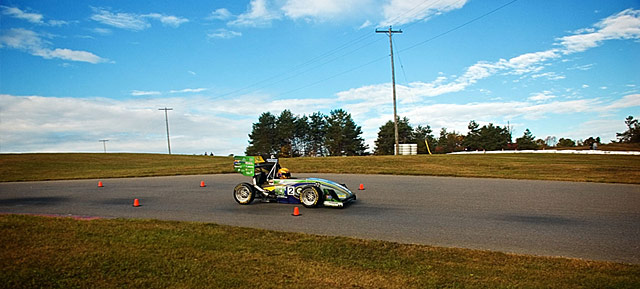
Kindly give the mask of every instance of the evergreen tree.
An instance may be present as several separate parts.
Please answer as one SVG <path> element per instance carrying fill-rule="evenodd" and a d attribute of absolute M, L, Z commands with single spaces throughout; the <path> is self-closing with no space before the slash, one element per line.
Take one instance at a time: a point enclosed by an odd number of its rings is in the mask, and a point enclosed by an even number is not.
<path fill-rule="evenodd" d="M 532 134 L 528 128 L 527 128 L 524 133 L 522 137 L 516 139 L 516 142 L 518 149 L 525 150 L 533 150 L 538 149 L 538 146 L 535 141 L 535 137 Z"/>
<path fill-rule="evenodd" d="M 575 141 L 572 140 L 568 138 L 567 139 L 563 138 L 561 138 L 558 140 L 557 147 L 575 147 L 576 145 Z"/>
<path fill-rule="evenodd" d="M 326 118 L 321 112 L 317 112 L 309 116 L 308 125 L 309 125 L 308 138 L 308 145 L 309 149 L 308 154 L 310 156 L 327 156 L 327 150 L 325 144 L 326 135 L 327 131 L 327 123 Z"/>
<path fill-rule="evenodd" d="M 635 120 L 633 116 L 629 116 L 625 119 L 625 123 L 628 128 L 626 132 L 620 133 L 616 133 L 616 136 L 621 143 L 640 143 L 640 124 L 636 118 Z"/>
<path fill-rule="evenodd" d="M 283 110 L 279 116 L 276 122 L 276 127 L 275 142 L 277 146 L 278 156 L 281 157 L 293 157 L 293 147 L 292 145 L 295 133 L 296 127 L 296 117 L 292 114 L 290 110 Z"/>
<path fill-rule="evenodd" d="M 471 120 L 468 125 L 469 132 L 467 134 L 462 145 L 466 148 L 470 150 L 478 150 L 483 149 L 483 148 L 480 142 L 481 135 L 480 134 L 479 124 L 476 123 L 475 120 Z"/>
<path fill-rule="evenodd" d="M 335 156 L 346 155 L 350 156 L 355 155 L 363 155 L 368 147 L 364 144 L 364 140 L 360 136 L 362 133 L 361 128 L 355 124 L 350 115 L 345 110 L 340 109 L 330 111 L 330 116 L 326 118 L 327 120 L 327 130 L 325 143 L 330 155 Z"/>
<path fill-rule="evenodd" d="M 378 155 L 395 155 L 395 136 L 394 121 L 389 121 L 382 126 L 381 126 L 379 131 L 377 140 L 374 142 L 376 147 L 374 153 Z M 398 138 L 400 144 L 415 143 L 415 138 L 413 132 L 413 128 L 410 126 L 408 118 L 404 117 L 404 118 L 398 120 Z"/>
<path fill-rule="evenodd" d="M 249 145 L 246 149 L 245 153 L 248 155 L 267 155 L 276 154 L 278 151 L 278 145 L 273 138 L 276 134 L 276 117 L 268 111 L 259 116 L 258 122 L 253 124 L 252 132 L 249 135 Z"/>
<path fill-rule="evenodd" d="M 494 150 L 505 149 L 511 141 L 511 137 L 507 127 L 503 128 L 499 126 L 495 126 L 491 123 L 480 128 L 476 122 L 472 120 L 468 126 L 469 132 L 464 139 L 463 145 L 470 150 Z"/>
<path fill-rule="evenodd" d="M 296 157 L 302 156 L 309 155 L 310 147 L 310 130 L 309 121 L 307 116 L 303 115 L 302 117 L 297 117 L 295 121 L 295 129 L 293 141 L 292 145 L 293 149 L 293 156 Z"/>
<path fill-rule="evenodd" d="M 427 144 L 425 143 L 425 139 L 429 143 L 430 149 L 432 151 L 435 149 L 436 141 L 435 137 L 432 134 L 432 130 L 428 124 L 426 127 L 419 125 L 414 129 L 413 135 L 416 142 L 418 146 L 418 154 L 423 154 L 428 153 L 427 148 Z"/>
<path fill-rule="evenodd" d="M 440 135 L 437 142 L 436 148 L 436 152 L 441 153 L 448 153 L 452 152 L 461 151 L 464 138 L 464 136 L 457 133 L 455 131 L 451 132 L 447 132 L 446 128 L 441 128 Z"/>

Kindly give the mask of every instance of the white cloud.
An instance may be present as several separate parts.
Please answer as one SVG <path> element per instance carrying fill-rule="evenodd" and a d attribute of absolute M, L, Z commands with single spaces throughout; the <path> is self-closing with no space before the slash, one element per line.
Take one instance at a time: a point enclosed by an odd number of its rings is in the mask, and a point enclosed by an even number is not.
<path fill-rule="evenodd" d="M 560 75 L 554 72 L 544 72 L 546 73 L 535 74 L 530 77 L 534 78 L 534 79 L 543 77 L 549 80 L 559 80 L 567 78 L 563 75 Z"/>
<path fill-rule="evenodd" d="M 91 63 L 94 64 L 109 61 L 106 59 L 98 56 L 90 52 L 73 50 L 65 48 L 49 48 L 50 44 L 49 42 L 44 40 L 36 33 L 30 30 L 19 28 L 14 28 L 4 32 L 0 36 L 0 48 L 7 47 L 20 50 L 25 51 L 33 55 L 42 57 L 46 59 L 58 58 L 59 59 Z"/>
<path fill-rule="evenodd" d="M 532 101 L 539 102 L 541 102 L 546 101 L 557 97 L 551 93 L 553 92 L 549 91 L 542 91 L 544 92 L 535 93 L 531 95 L 528 99 Z"/>
<path fill-rule="evenodd" d="M 5 95 L 0 95 L 0 102 L 4 104 L 0 109 L 3 119 L 0 128 L 0 149 L 5 152 L 102 152 L 104 146 L 97 140 L 108 139 L 107 152 L 150 152 L 165 153 L 167 149 L 164 112 L 157 109 L 161 107 L 171 107 L 175 110 L 169 112 L 169 122 L 172 152 L 189 154 L 196 153 L 213 152 L 217 155 L 242 154 L 247 142 L 247 133 L 250 129 L 253 115 L 248 118 L 242 115 L 235 115 L 231 117 L 220 117 L 221 113 L 211 113 L 220 106 L 217 102 L 200 98 L 196 99 L 176 98 L 115 100 L 102 98 L 75 98 Z M 208 110 L 192 110 L 200 106 Z"/>
<path fill-rule="evenodd" d="M 576 70 L 587 71 L 593 68 L 594 66 L 594 64 L 585 64 L 587 65 L 576 66 L 568 69 L 571 70 Z"/>
<path fill-rule="evenodd" d="M 93 7 L 94 14 L 91 17 L 91 19 L 100 23 L 118 28 L 136 31 L 140 31 L 151 27 L 151 24 L 146 19 L 152 19 L 160 21 L 164 25 L 174 27 L 178 27 L 182 24 L 188 22 L 189 20 L 185 18 L 169 15 L 165 15 L 156 13 L 142 14 L 126 13 L 122 12 L 114 13 L 104 8 L 97 8 Z"/>
<path fill-rule="evenodd" d="M 543 92 L 531 95 L 527 101 L 505 101 L 476 102 L 459 104 L 451 103 L 425 104 L 419 101 L 409 105 L 399 106 L 398 114 L 403 117 L 408 117 L 414 125 L 429 125 L 436 131 L 443 127 L 460 132 L 466 133 L 469 120 L 476 120 L 483 123 L 505 124 L 509 120 L 523 119 L 530 123 L 556 115 L 566 115 L 592 113 L 601 115 L 605 115 L 620 109 L 640 106 L 640 94 L 628 95 L 619 100 L 613 101 L 608 103 L 598 99 L 586 99 L 559 101 L 552 101 L 558 97 L 550 91 Z M 373 141 L 369 138 L 376 139 L 379 126 L 392 118 L 392 108 L 390 94 L 390 85 L 374 85 L 345 91 L 338 93 L 337 105 L 342 104 L 353 116 L 355 120 L 362 124 L 363 134 L 369 143 Z M 398 86 L 399 92 L 405 89 L 409 91 L 415 88 L 407 86 Z M 615 135 L 615 131 L 608 130 L 609 135 Z M 417 95 L 419 92 L 409 92 Z"/>
<path fill-rule="evenodd" d="M 267 0 L 251 0 L 249 7 L 247 12 L 242 14 L 238 16 L 235 20 L 228 22 L 228 25 L 237 26 L 260 27 L 270 26 L 271 22 L 281 18 L 280 12 L 267 6 Z"/>
<path fill-rule="evenodd" d="M 591 120 L 581 123 L 576 126 L 570 126 L 568 130 L 559 133 L 559 135 L 565 138 L 569 138 L 575 140 L 583 140 L 589 137 L 600 137 L 602 142 L 608 142 L 616 139 L 616 132 L 622 132 L 627 129 L 622 119 L 597 119 L 595 120 Z"/>
<path fill-rule="evenodd" d="M 212 39 L 229 39 L 237 37 L 242 36 L 242 33 L 240 32 L 229 30 L 222 28 L 211 32 L 207 33 L 207 38 Z"/>
<path fill-rule="evenodd" d="M 38 13 L 26 12 L 16 7 L 0 6 L 3 15 L 7 15 L 15 18 L 25 20 L 32 23 L 42 25 L 56 26 L 60 26 L 68 24 L 68 21 L 58 20 L 52 20 L 44 21 L 44 16 Z"/>
<path fill-rule="evenodd" d="M 212 20 L 226 20 L 230 18 L 231 18 L 232 15 L 230 11 L 225 8 L 222 8 L 218 9 L 214 10 L 216 11 L 211 12 L 207 19 Z"/>
<path fill-rule="evenodd" d="M 84 51 L 78 51 L 67 49 L 57 48 L 52 50 L 45 50 L 46 52 L 42 56 L 45 58 L 57 58 L 61 59 L 74 61 L 87 62 L 95 64 L 106 61 L 98 56 L 92 53 Z"/>
<path fill-rule="evenodd" d="M 383 11 L 384 19 L 379 26 L 399 25 L 429 19 L 430 17 L 461 8 L 468 2 L 465 0 L 429 0 L 425 1 L 421 0 L 389 0 L 383 7 Z"/>
<path fill-rule="evenodd" d="M 531 77 L 546 77 L 551 80 L 563 79 L 565 77 L 552 72 L 541 73 L 546 62 L 560 58 L 564 55 L 580 52 L 600 44 L 603 40 L 626 39 L 640 39 L 640 10 L 629 9 L 605 19 L 596 24 L 597 30 L 582 30 L 578 31 L 594 31 L 590 37 L 583 34 L 560 38 L 559 48 L 555 48 L 537 52 L 526 53 L 508 59 L 501 59 L 495 62 L 481 61 L 467 68 L 462 75 L 448 82 L 448 77 L 440 76 L 431 82 L 415 82 L 410 85 L 416 90 L 415 95 L 422 96 L 436 96 L 449 93 L 462 91 L 481 80 L 499 73 L 514 75 L 523 75 L 534 73 Z M 592 42 L 586 41 L 592 37 L 599 40 Z M 588 69 L 592 66 L 585 66 L 584 69 Z M 591 44 L 586 45 L 584 41 Z M 581 36 L 575 38 L 572 36 Z"/>
<path fill-rule="evenodd" d="M 322 22 L 347 19 L 361 22 L 359 29 L 375 25 L 383 26 L 404 24 L 428 19 L 433 16 L 461 8 L 466 4 L 467 0 L 353 0 L 349 1 L 339 0 L 326 0 L 322 1 L 312 0 L 283 0 L 279 1 L 259 0 L 251 0 L 246 11 L 227 23 L 231 26 L 256 27 L 269 27 L 273 21 L 285 17 L 290 19 Z M 206 19 L 213 20 L 225 20 L 234 16 L 226 9 L 221 8 L 212 12 Z"/>
<path fill-rule="evenodd" d="M 91 19 L 100 23 L 118 28 L 132 30 L 136 31 L 143 30 L 151 26 L 144 18 L 139 15 L 134 14 L 130 13 L 113 13 L 103 8 L 93 8 L 94 13 L 91 17 Z"/>
<path fill-rule="evenodd" d="M 189 21 L 188 19 L 169 15 L 169 16 L 156 13 L 152 13 L 150 14 L 143 15 L 141 16 L 145 17 L 158 20 L 164 25 L 170 26 L 173 27 L 179 27 L 180 25 Z"/>
<path fill-rule="evenodd" d="M 615 101 L 609 105 L 604 107 L 603 110 L 607 111 L 610 110 L 625 108 L 634 107 L 640 106 L 640 94 L 631 94 L 629 95 L 623 96 L 623 98 Z"/>
<path fill-rule="evenodd" d="M 91 30 L 93 31 L 93 32 L 104 35 L 108 35 L 112 33 L 113 32 L 109 29 L 105 28 L 95 28 Z"/>
<path fill-rule="evenodd" d="M 33 13 L 25 12 L 20 9 L 16 7 L 14 7 L 0 6 L 2 9 L 2 14 L 10 16 L 30 22 L 36 24 L 44 24 L 43 17 L 44 19 L 43 15 L 37 13 Z"/>
<path fill-rule="evenodd" d="M 132 90 L 130 94 L 133 96 L 146 96 L 159 95 L 162 93 L 158 91 L 146 91 Z"/>
<path fill-rule="evenodd" d="M 171 90 L 170 93 L 196 93 L 208 90 L 205 88 L 194 88 L 196 89 L 190 88 L 186 88 L 188 89 L 176 90 Z"/>
<path fill-rule="evenodd" d="M 572 35 L 566 36 L 558 39 L 565 55 L 583 51 L 600 45 L 600 43 L 607 40 L 622 39 L 640 39 L 640 10 L 628 9 L 606 18 L 594 25 L 596 29 L 585 29 L 577 31 Z"/>
<path fill-rule="evenodd" d="M 347 110 L 362 128 L 365 141 L 372 146 L 380 126 L 392 118 L 392 108 L 388 90 L 383 94 L 374 86 L 370 88 L 362 88 L 356 92 L 345 92 L 334 99 L 319 98 L 313 99 L 274 99 L 267 97 L 251 95 L 222 99 L 198 95 L 186 97 L 152 97 L 160 93 L 155 91 L 137 91 L 148 98 L 121 100 L 94 98 L 72 98 L 0 95 L 0 102 L 4 104 L 0 109 L 3 120 L 0 130 L 0 149 L 5 152 L 54 151 L 102 151 L 102 146 L 97 140 L 110 139 L 107 151 L 154 152 L 166 152 L 166 141 L 164 115 L 157 108 L 172 107 L 169 117 L 172 149 L 175 153 L 200 153 L 213 150 L 216 154 L 242 153 L 247 144 L 247 135 L 261 112 L 268 111 L 277 114 L 286 109 L 300 115 L 340 108 Z M 596 99 L 587 99 L 539 103 L 534 100 L 457 104 L 453 103 L 427 104 L 420 102 L 400 107 L 399 115 L 410 119 L 413 125 L 430 125 L 436 134 L 441 127 L 466 133 L 468 121 L 475 120 L 482 124 L 490 122 L 504 126 L 509 119 L 513 125 L 519 120 L 530 123 L 556 115 L 566 115 L 592 113 L 604 115 L 621 109 L 640 106 L 640 94 L 634 94 L 609 102 Z M 585 130 L 584 134 L 562 134 L 561 137 L 581 138 L 614 135 L 624 123 L 621 118 L 608 128 Z M 262 110 L 247 110 L 246 103 L 252 102 Z M 200 91 L 196 88 L 180 90 L 185 92 Z M 367 92 L 378 93 L 366 98 Z M 256 99 L 267 99 L 255 104 Z M 545 91 L 541 94 L 548 96 L 550 92 Z M 543 135 L 548 132 L 535 132 Z"/>
<path fill-rule="evenodd" d="M 303 19 L 324 20 L 339 17 L 343 17 L 357 13 L 361 13 L 369 7 L 376 5 L 372 0 L 353 0 L 349 1 L 339 0 L 326 0 L 322 1 L 310 0 L 287 0 L 281 8 L 285 16 L 294 19 Z"/>
<path fill-rule="evenodd" d="M 367 28 L 373 25 L 373 24 L 370 20 L 366 20 L 364 23 L 359 26 L 358 30 L 362 30 L 361 29 Z"/>

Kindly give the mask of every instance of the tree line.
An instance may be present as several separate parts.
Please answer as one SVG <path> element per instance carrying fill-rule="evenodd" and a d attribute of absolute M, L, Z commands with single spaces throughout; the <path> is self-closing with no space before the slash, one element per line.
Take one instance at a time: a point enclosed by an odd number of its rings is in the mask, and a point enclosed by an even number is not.
<path fill-rule="evenodd" d="M 277 116 L 267 112 L 261 114 L 257 123 L 253 124 L 252 131 L 249 135 L 249 145 L 244 152 L 248 155 L 275 155 L 280 157 L 320 156 L 365 155 L 368 148 L 361 136 L 362 132 L 361 127 L 354 122 L 350 114 L 341 109 L 331 110 L 329 116 L 318 112 L 309 115 L 297 116 L 293 115 L 290 110 L 284 110 Z"/>
<path fill-rule="evenodd" d="M 361 136 L 362 130 L 353 120 L 350 114 L 341 109 L 333 110 L 327 115 L 317 112 L 310 115 L 296 116 L 286 109 L 277 116 L 268 112 L 263 113 L 253 125 L 252 131 L 249 135 L 249 145 L 246 149 L 246 155 L 276 155 L 280 157 L 366 155 L 368 147 Z M 429 150 L 433 153 L 445 153 L 461 151 L 491 150 L 532 150 L 559 147 L 593 146 L 601 144 L 600 137 L 590 137 L 585 140 L 574 140 L 567 138 L 556 139 L 553 135 L 543 139 L 537 139 L 527 127 L 522 136 L 513 141 L 511 128 L 498 126 L 491 123 L 481 126 L 473 120 L 469 121 L 467 135 L 441 128 L 437 138 L 429 125 L 412 127 L 408 118 L 399 118 L 398 123 L 399 143 L 414 143 L 418 145 L 418 153 L 425 153 Z M 394 121 L 389 121 L 380 127 L 373 152 L 377 155 L 394 155 Z M 619 143 L 640 143 L 640 123 L 630 115 L 625 121 L 627 131 L 615 134 Z"/>
<path fill-rule="evenodd" d="M 601 145 L 600 137 L 590 137 L 584 140 L 574 140 L 567 138 L 558 139 L 554 136 L 548 136 L 544 139 L 537 139 L 527 127 L 522 136 L 517 138 L 513 143 L 511 128 L 498 126 L 491 123 L 481 126 L 473 120 L 468 123 L 468 133 L 464 135 L 455 131 L 447 131 L 447 127 L 441 129 L 438 137 L 434 136 L 429 125 L 412 128 L 407 117 L 398 120 L 399 143 L 418 143 L 418 153 L 427 153 L 425 139 L 433 153 L 447 153 L 461 151 L 467 151 L 484 150 L 488 151 L 499 150 L 533 150 L 549 148 L 566 148 L 580 146 L 594 147 L 594 144 Z M 389 121 L 381 126 L 375 144 L 374 153 L 380 155 L 394 154 L 394 123 Z M 615 133 L 619 143 L 640 143 L 640 123 L 630 115 L 625 121 L 627 131 L 620 133 Z"/>

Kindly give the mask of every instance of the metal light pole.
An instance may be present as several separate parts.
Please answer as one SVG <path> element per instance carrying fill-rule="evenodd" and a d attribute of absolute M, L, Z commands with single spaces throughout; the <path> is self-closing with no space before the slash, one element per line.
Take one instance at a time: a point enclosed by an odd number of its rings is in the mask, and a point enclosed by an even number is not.
<path fill-rule="evenodd" d="M 168 153 L 171 154 L 170 140 L 169 133 L 168 117 L 168 113 L 167 112 L 174 109 L 170 108 L 164 107 L 166 108 L 161 108 L 158 110 L 164 110 L 165 112 L 165 117 L 166 127 L 167 137 L 168 149 Z"/>

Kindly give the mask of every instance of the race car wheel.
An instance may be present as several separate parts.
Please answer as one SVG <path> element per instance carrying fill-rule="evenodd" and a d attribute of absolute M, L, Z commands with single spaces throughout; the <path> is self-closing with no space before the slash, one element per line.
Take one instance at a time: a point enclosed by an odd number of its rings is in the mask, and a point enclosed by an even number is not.
<path fill-rule="evenodd" d="M 300 194 L 300 200 L 303 206 L 310 208 L 319 206 L 323 201 L 323 195 L 320 189 L 316 187 L 312 186 L 307 187 L 303 188 Z"/>
<path fill-rule="evenodd" d="M 251 185 L 247 183 L 242 183 L 237 185 L 234 189 L 234 193 L 233 195 L 236 202 L 242 205 L 247 205 L 251 203 L 254 199 L 255 197 L 255 192 Z"/>

